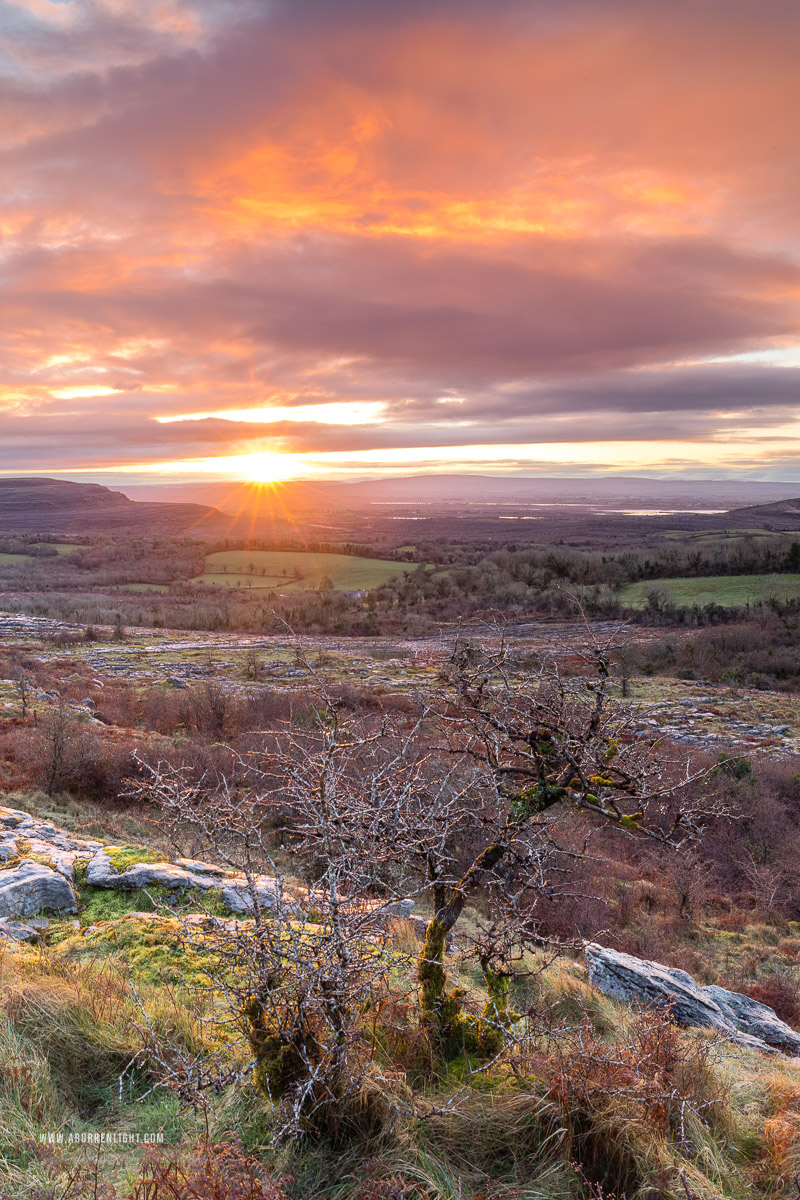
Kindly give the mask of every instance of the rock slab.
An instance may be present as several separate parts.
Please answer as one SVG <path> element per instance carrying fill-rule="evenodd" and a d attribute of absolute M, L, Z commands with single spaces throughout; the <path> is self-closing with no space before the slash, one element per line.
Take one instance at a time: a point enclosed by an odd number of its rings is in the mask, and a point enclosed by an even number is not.
<path fill-rule="evenodd" d="M 132 865 L 122 871 L 115 870 L 107 852 L 103 848 L 94 854 L 87 865 L 86 880 L 92 886 L 125 890 L 133 890 L 155 885 L 174 889 L 193 888 L 208 890 L 218 885 L 218 880 L 212 877 L 166 861 L 158 862 L 143 861 Z"/>
<path fill-rule="evenodd" d="M 743 994 L 731 992 L 716 985 L 702 987 L 687 972 L 590 943 L 585 950 L 590 982 L 610 997 L 634 1003 L 668 1009 L 675 1021 L 681 1025 L 715 1029 L 737 1044 L 763 1052 L 780 1051 L 791 1056 L 800 1056 L 800 1034 L 780 1019 L 772 1009 Z"/>
<path fill-rule="evenodd" d="M 85 882 L 92 887 L 129 891 L 155 886 L 177 891 L 217 892 L 233 915 L 251 916 L 255 907 L 254 894 L 261 909 L 275 909 L 282 899 L 300 913 L 306 906 L 314 907 L 318 894 L 259 873 L 248 879 L 236 870 L 189 858 L 150 862 L 153 856 L 143 849 L 140 861 L 135 861 L 136 848 L 126 847 L 125 861 L 135 860 L 123 869 L 115 867 L 115 852 L 121 848 L 81 838 L 23 811 L 0 806 L 0 922 L 4 918 L 29 917 L 42 910 L 77 913 L 75 866 L 80 863 L 86 864 Z M 376 901 L 365 901 L 366 906 L 381 906 L 388 915 L 408 916 L 415 906 L 412 899 L 402 899 L 389 906 Z"/>
<path fill-rule="evenodd" d="M 77 897 L 71 884 L 63 875 L 47 866 L 31 860 L 24 860 L 17 867 L 0 870 L 0 917 L 14 918 L 31 916 L 44 911 L 77 913 Z"/>

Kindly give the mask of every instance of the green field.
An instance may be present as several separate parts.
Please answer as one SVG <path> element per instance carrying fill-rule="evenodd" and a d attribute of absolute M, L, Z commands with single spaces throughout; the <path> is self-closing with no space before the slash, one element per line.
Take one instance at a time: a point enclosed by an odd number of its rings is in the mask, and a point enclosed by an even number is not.
<path fill-rule="evenodd" d="M 635 608 L 645 607 L 648 594 L 655 591 L 663 595 L 672 603 L 678 606 L 703 606 L 713 604 L 724 606 L 739 606 L 776 599 L 781 600 L 800 599 L 800 574 L 763 574 L 759 575 L 739 575 L 662 579 L 642 581 L 626 585 L 620 590 L 619 597 L 624 605 Z"/>
<path fill-rule="evenodd" d="M 666 539 L 705 544 L 771 538 L 785 536 L 785 534 L 761 528 L 732 528 L 723 530 L 703 530 L 697 531 L 675 530 L 668 530 L 665 534 Z"/>
<path fill-rule="evenodd" d="M 141 583 L 130 583 L 119 585 L 119 590 L 127 592 L 153 592 L 166 593 L 170 590 L 169 585 L 165 584 L 139 582 Z"/>
<path fill-rule="evenodd" d="M 213 553 L 206 557 L 204 573 L 191 581 L 197 583 L 277 591 L 317 589 L 326 577 L 336 590 L 353 591 L 373 588 L 414 568 L 415 564 L 334 554 L 309 552 L 232 550 Z"/>
<path fill-rule="evenodd" d="M 5 565 L 16 565 L 33 562 L 46 562 L 48 559 L 24 553 L 0 553 L 0 566 Z M 68 555 L 78 550 L 85 549 L 84 546 L 73 544 L 60 544 L 40 543 L 54 548 L 58 556 Z"/>

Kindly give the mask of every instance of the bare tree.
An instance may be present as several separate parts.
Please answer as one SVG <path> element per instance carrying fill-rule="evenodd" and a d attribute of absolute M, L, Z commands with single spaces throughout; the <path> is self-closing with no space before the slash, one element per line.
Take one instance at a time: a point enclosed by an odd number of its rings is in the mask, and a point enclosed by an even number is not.
<path fill-rule="evenodd" d="M 75 734 L 75 720 L 68 704 L 60 697 L 57 702 L 49 711 L 39 727 L 39 735 L 42 747 L 41 764 L 43 786 L 48 795 L 53 795 L 65 786 L 70 753 Z"/>
<path fill-rule="evenodd" d="M 631 680 L 634 674 L 637 663 L 636 647 L 629 642 L 625 642 L 616 647 L 613 653 L 613 662 L 620 682 L 620 694 L 623 699 L 629 699 L 631 692 Z"/>
<path fill-rule="evenodd" d="M 133 793 L 157 803 L 178 845 L 190 829 L 196 848 L 244 876 L 249 921 L 218 923 L 202 936 L 218 961 L 212 980 L 252 1049 L 256 1085 L 280 1106 L 286 1130 L 343 1110 L 342 1100 L 359 1092 L 372 1059 L 363 1014 L 376 1006 L 400 963 L 390 939 L 390 919 L 422 895 L 432 907 L 417 965 L 421 1023 L 434 1052 L 448 1057 L 461 1048 L 491 1057 L 503 1051 L 513 1023 L 508 987 L 529 947 L 541 943 L 534 914 L 537 896 L 558 894 L 553 879 L 560 857 L 588 854 L 588 834 L 595 826 L 673 846 L 689 845 L 717 804 L 701 785 L 705 774 L 665 757 L 657 741 L 640 738 L 629 710 L 611 700 L 610 650 L 594 646 L 584 657 L 585 673 L 568 678 L 554 662 L 542 662 L 522 680 L 513 673 L 503 637 L 493 650 L 457 643 L 449 673 L 438 693 L 404 725 L 349 716 L 306 662 L 319 687 L 317 727 L 274 732 L 253 754 L 231 752 L 229 776 L 193 782 L 185 768 L 143 764 Z M 481 914 L 461 949 L 480 963 L 489 997 L 482 1013 L 464 1012 L 460 991 L 447 989 L 446 944 L 468 904 L 480 901 Z M 588 829 L 582 849 L 562 837 L 577 813 Z M 274 848 L 279 843 L 292 875 L 282 870 Z"/>
<path fill-rule="evenodd" d="M 247 652 L 245 659 L 245 672 L 246 676 L 256 682 L 260 680 L 262 673 L 262 663 L 257 650 L 255 647 L 251 647 Z"/>
<path fill-rule="evenodd" d="M 16 675 L 15 681 L 16 689 L 20 704 L 21 710 L 21 715 L 24 720 L 27 716 L 30 691 L 34 681 L 32 677 L 24 668 L 20 667 Z"/>
<path fill-rule="evenodd" d="M 144 764 L 131 792 L 161 805 L 164 826 L 182 848 L 190 830 L 194 852 L 209 854 L 244 878 L 245 921 L 214 921 L 208 929 L 184 920 L 184 937 L 201 942 L 210 962 L 211 987 L 224 998 L 230 1020 L 250 1043 L 255 1086 L 278 1107 L 281 1132 L 344 1119 L 348 1100 L 360 1094 L 366 1077 L 377 1070 L 364 1028 L 364 1013 L 378 1006 L 405 959 L 392 942 L 392 921 L 410 908 L 396 903 L 406 888 L 418 886 L 397 850 L 408 824 L 405 813 L 429 793 L 423 762 L 414 750 L 416 728 L 399 738 L 384 725 L 368 734 L 341 718 L 338 702 L 323 696 L 318 730 L 277 734 L 256 756 L 232 755 L 231 779 L 192 782 L 186 768 Z M 274 852 L 276 826 L 282 827 L 290 849 L 294 877 L 288 880 Z M 178 1071 L 180 1089 L 196 1085 L 202 1070 L 197 1063 Z M 217 1077 L 216 1067 L 207 1069 L 209 1084 Z M 447 790 L 446 778 L 434 786 Z"/>
<path fill-rule="evenodd" d="M 705 819 L 721 810 L 716 798 L 698 785 L 706 781 L 708 770 L 692 771 L 689 761 L 672 762 L 661 747 L 660 740 L 641 736 L 630 709 L 612 700 L 611 647 L 595 645 L 583 654 L 585 673 L 568 677 L 554 660 L 540 662 L 523 681 L 513 675 L 503 634 L 494 650 L 458 642 L 438 707 L 438 722 L 453 756 L 474 763 L 487 798 L 482 813 L 482 836 L 465 870 L 454 873 L 455 861 L 445 854 L 430 867 L 434 915 L 427 928 L 421 970 L 423 1016 L 449 1041 L 461 1020 L 456 998 L 447 992 L 444 965 L 445 941 L 470 900 L 484 892 L 500 912 L 510 897 L 547 892 L 552 867 L 560 854 L 576 854 L 560 838 L 561 827 L 577 811 L 594 826 L 611 826 L 629 836 L 651 839 L 675 848 L 695 841 Z M 496 971 L 485 978 L 490 995 L 499 987 Z"/>

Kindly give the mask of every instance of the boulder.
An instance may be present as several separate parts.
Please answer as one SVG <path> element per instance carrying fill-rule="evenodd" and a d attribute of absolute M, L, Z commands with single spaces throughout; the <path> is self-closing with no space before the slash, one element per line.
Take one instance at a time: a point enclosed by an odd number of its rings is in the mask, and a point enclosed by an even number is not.
<path fill-rule="evenodd" d="M 170 862 L 139 862 L 120 872 L 114 868 L 106 851 L 101 849 L 90 860 L 87 866 L 86 881 L 91 886 L 124 890 L 131 890 L 156 885 L 173 889 L 192 888 L 206 890 L 219 886 L 219 880 L 208 875 L 202 874 Z"/>
<path fill-rule="evenodd" d="M 18 866 L 0 870 L 0 917 L 23 917 L 32 916 L 44 910 L 77 913 L 77 900 L 71 884 L 63 875 L 47 866 L 31 860 L 23 860 Z"/>
<path fill-rule="evenodd" d="M 748 1048 L 770 1053 L 780 1051 L 793 1056 L 800 1056 L 800 1035 L 777 1016 L 772 1009 L 742 994 L 731 992 L 715 985 L 701 987 L 688 972 L 589 943 L 585 948 L 590 982 L 607 995 L 624 1001 L 666 1009 L 678 1024 L 715 1029 L 731 1041 Z"/>
<path fill-rule="evenodd" d="M 781 1020 L 771 1008 L 744 994 L 733 992 L 716 985 L 709 985 L 702 989 L 703 993 L 709 996 L 715 1001 L 722 1012 L 739 1028 L 762 1040 L 772 1047 L 776 1047 L 788 1055 L 800 1057 L 800 1034 Z"/>
<path fill-rule="evenodd" d="M 252 913 L 254 906 L 253 898 L 245 878 L 243 878 L 222 888 L 222 899 L 232 912 L 239 914 Z M 277 881 L 269 877 L 257 877 L 254 885 L 260 906 L 266 909 L 275 907 L 279 891 Z"/>
<path fill-rule="evenodd" d="M 0 937 L 16 942 L 24 942 L 37 940 L 41 937 L 42 931 L 30 924 L 6 918 L 2 918 L 0 922 Z"/>

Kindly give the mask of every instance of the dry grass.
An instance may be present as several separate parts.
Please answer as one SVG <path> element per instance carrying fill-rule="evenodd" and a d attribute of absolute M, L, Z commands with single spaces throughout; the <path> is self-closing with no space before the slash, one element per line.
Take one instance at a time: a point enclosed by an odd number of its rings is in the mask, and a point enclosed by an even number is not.
<path fill-rule="evenodd" d="M 267 1153 L 268 1115 L 249 1143 L 260 1147 L 255 1179 L 208 1175 L 217 1190 L 200 1190 L 198 1163 L 211 1172 L 202 1145 L 120 1163 L 114 1156 L 102 1156 L 102 1179 L 117 1178 L 108 1200 L 178 1197 L 182 1200 L 300 1200 L 440 1200 L 473 1197 L 513 1200 L 561 1200 L 586 1194 L 586 1179 L 597 1195 L 686 1200 L 686 1185 L 698 1200 L 724 1196 L 781 1196 L 800 1167 L 800 1066 L 742 1052 L 621 1007 L 590 988 L 577 964 L 562 962 L 549 967 L 537 984 L 537 1005 L 550 1024 L 529 1041 L 526 1058 L 458 1091 L 442 1080 L 433 1091 L 415 1094 L 399 1080 L 395 1094 L 387 1093 L 385 1081 L 349 1110 L 338 1147 L 308 1143 Z M 114 1104 L 113 1083 L 125 1058 L 137 1049 L 135 1011 L 123 982 L 92 964 L 53 958 L 48 962 L 27 950 L 7 955 L 0 966 L 5 1018 L 0 1025 L 2 1111 L 7 1115 L 0 1136 L 28 1149 L 6 1162 L 0 1184 L 11 1197 L 31 1196 L 30 1173 L 43 1184 L 52 1168 L 31 1150 L 39 1131 L 79 1120 L 131 1121 L 132 1108 Z M 149 1010 L 166 1040 L 189 1040 L 199 1034 L 177 996 L 159 990 L 148 994 Z M 245 1129 L 254 1116 L 255 1096 L 242 1093 L 220 1097 L 212 1117 L 217 1129 Z M 61 1183 L 76 1160 L 67 1156 L 57 1169 Z M 82 1094 L 74 1081 L 91 1078 L 94 1089 Z"/>
<path fill-rule="evenodd" d="M 687 1190 L 698 1199 L 793 1196 L 793 1177 L 800 1172 L 800 1062 L 759 1056 L 674 1027 L 610 1000 L 589 985 L 582 965 L 565 958 L 551 964 L 514 998 L 519 1009 L 531 1012 L 522 1049 L 485 1073 L 471 1078 L 459 1064 L 427 1085 L 417 1059 L 426 1052 L 415 1019 L 413 990 L 402 977 L 377 1019 L 383 1023 L 381 1071 L 366 1077 L 363 1093 L 343 1112 L 338 1140 L 270 1148 L 270 1116 L 248 1084 L 209 1099 L 209 1127 L 214 1141 L 235 1130 L 245 1149 L 214 1151 L 197 1139 L 198 1117 L 180 1113 L 168 1095 L 138 1100 L 150 1085 L 145 1068 L 128 1075 L 121 1095 L 118 1076 L 141 1047 L 141 1015 L 130 990 L 133 982 L 163 1043 L 198 1050 L 209 1036 L 189 992 L 159 985 L 115 950 L 95 960 L 78 954 L 82 941 L 77 934 L 49 950 L 15 949 L 0 956 L 0 1194 L 16 1198 L 94 1195 L 64 1190 L 77 1161 L 70 1151 L 49 1160 L 37 1140 L 43 1130 L 164 1128 L 179 1148 L 145 1156 L 102 1151 L 95 1176 L 109 1184 L 108 1200 L 327 1200 L 563 1200 L 584 1195 L 631 1200 L 687 1200 Z M 393 929 L 397 946 L 411 954 L 418 945 L 407 922 L 397 921 Z M 459 980 L 479 1005 L 479 983 L 465 972 Z M 74 1186 L 89 1188 L 90 1167 Z M 201 1191 L 204 1170 L 216 1190 Z"/>

